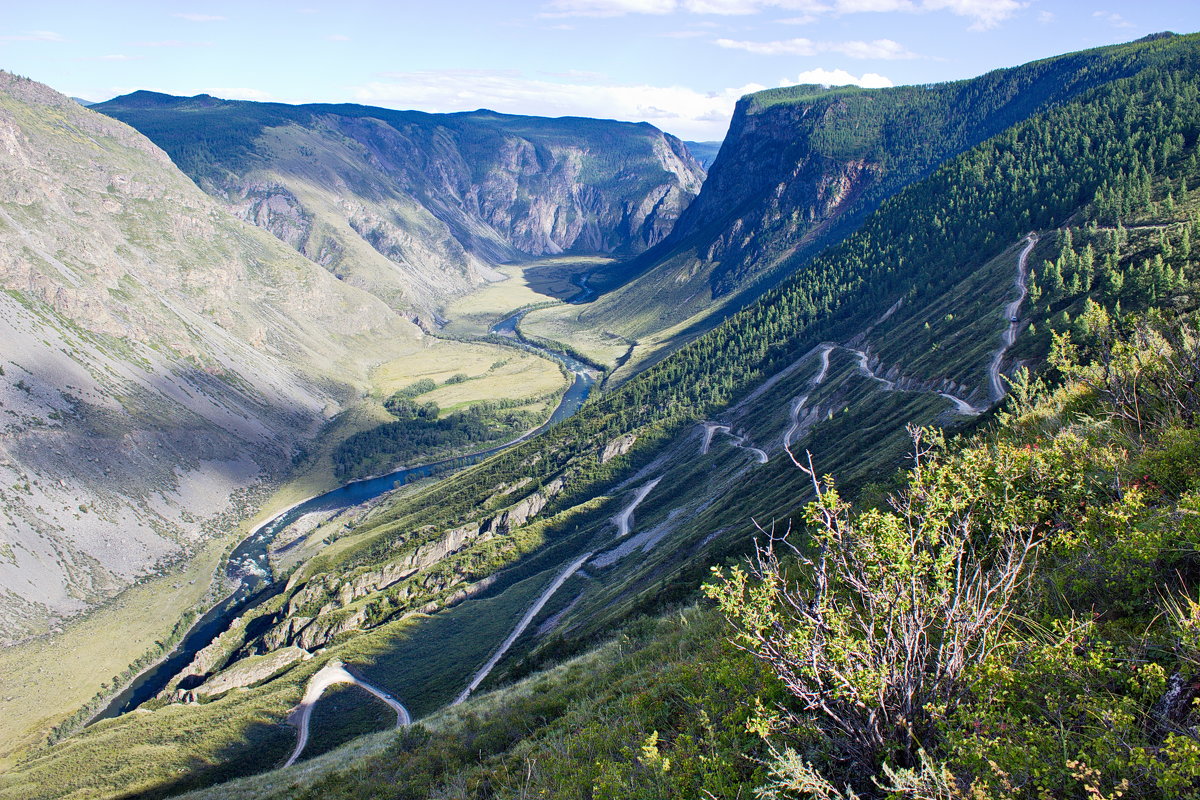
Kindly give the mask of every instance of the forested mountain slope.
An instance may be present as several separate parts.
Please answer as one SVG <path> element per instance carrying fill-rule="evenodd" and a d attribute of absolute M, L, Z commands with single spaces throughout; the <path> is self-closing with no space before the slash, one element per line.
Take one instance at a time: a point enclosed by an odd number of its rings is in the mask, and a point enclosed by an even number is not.
<path fill-rule="evenodd" d="M 797 270 L 805 269 L 815 256 L 859 225 L 881 202 L 951 158 L 1024 119 L 1141 69 L 1128 48 L 1119 46 L 1063 55 L 953 83 L 874 89 L 797 86 L 759 92 L 740 101 L 718 159 L 712 165 L 703 194 L 686 210 L 665 241 L 616 272 L 594 276 L 593 285 L 612 290 L 587 307 L 543 310 L 531 315 L 526 324 L 531 333 L 565 340 L 571 330 L 584 342 L 608 336 L 614 346 L 596 352 L 612 359 L 630 345 L 632 350 L 618 376 L 625 377 L 693 338 Z"/>
<path fill-rule="evenodd" d="M 270 236 L 222 211 L 141 134 L 32 81 L 0 72 L 0 316 L 0 598 L 0 640 L 11 642 L 111 596 L 129 583 L 186 554 L 249 509 L 259 482 L 289 467 L 296 447 L 363 390 L 370 366 L 420 345 L 421 332 L 366 292 L 345 285 Z"/>
<path fill-rule="evenodd" d="M 142 91 L 97 104 L 96 109 L 131 124 L 165 149 L 182 169 L 239 216 L 265 228 L 342 279 L 373 292 L 395 308 L 413 311 L 432 324 L 442 303 L 495 276 L 488 263 L 562 252 L 634 254 L 662 240 L 699 189 L 705 173 L 680 141 L 648 125 L 576 118 L 551 119 L 505 115 L 487 111 L 442 115 L 350 105 L 290 105 L 222 100 L 205 95 L 183 98 Z"/>
<path fill-rule="evenodd" d="M 419 730 L 340 770 L 350 753 L 275 773 L 228 791 L 274 796 L 745 796 L 772 778 L 833 782 L 876 793 L 869 779 L 892 780 L 883 765 L 914 778 L 1034 797 L 1118 787 L 1124 771 L 1144 797 L 1176 796 L 1194 788 L 1187 712 L 1171 705 L 1167 734 L 1141 724 L 1192 652 L 1170 654 L 1170 635 L 1130 645 L 1162 617 L 1155 608 L 1158 575 L 1191 575 L 1193 546 L 1180 522 L 1189 508 L 1194 348 L 1180 317 L 1195 310 L 1198 280 L 1191 242 L 1199 232 L 1200 36 L 1170 37 L 1106 50 L 1130 75 L 1093 87 L 974 146 L 892 196 L 844 240 L 769 291 L 761 299 L 630 380 L 593 400 L 571 421 L 428 488 L 398 491 L 391 499 L 315 534 L 330 546 L 295 572 L 281 595 L 247 613 L 189 674 L 188 686 L 200 687 L 226 674 L 304 650 L 314 654 L 248 690 L 193 704 L 183 686 L 140 713 L 103 721 L 12 770 L 0 780 L 0 796 L 165 796 L 284 763 L 297 739 L 285 716 L 299 703 L 307 680 L 336 658 L 425 718 L 434 734 Z M 478 677 L 483 691 L 584 651 L 638 615 L 693 601 L 711 564 L 746 553 L 757 523 L 778 532 L 825 518 L 803 512 L 814 482 L 787 455 L 812 451 L 817 470 L 869 509 L 906 479 L 898 478 L 912 422 L 954 428 L 988 422 L 994 364 L 1005 375 L 1045 363 L 1052 334 L 1068 333 L 1086 349 L 1077 354 L 1063 338 L 1048 380 L 1074 377 L 1076 361 L 1105 357 L 1105 341 L 1138 334 L 1135 315 L 1158 314 L 1168 320 L 1156 358 L 1185 354 L 1158 429 L 1118 398 L 1144 397 L 1150 386 L 1099 373 L 1109 389 L 1071 406 L 1078 385 L 1035 410 L 1035 384 L 1018 376 L 1013 393 L 1022 420 L 997 442 L 935 462 L 937 502 L 979 501 L 982 523 L 927 514 L 929 536 L 876 516 L 855 523 L 877 547 L 844 557 L 886 576 L 992 532 L 1061 534 L 1044 594 L 1018 610 L 1030 624 L 972 676 L 959 671 L 928 683 L 931 704 L 897 705 L 893 694 L 871 695 L 893 664 L 867 661 L 842 713 L 857 727 L 839 730 L 829 717 L 812 716 L 807 673 L 768 670 L 721 646 L 717 621 L 707 611 L 640 623 L 583 662 L 539 674 L 517 690 L 437 714 Z M 1186 477 L 1170 496 L 1123 506 L 1131 479 L 1165 481 L 1119 436 L 1083 450 L 1109 408 L 1126 408 L 1121 435 L 1182 429 L 1180 455 L 1162 456 L 1163 474 Z M 306 756 L 394 722 L 354 689 L 319 703 Z M 856 595 L 848 569 L 831 584 L 845 601 L 833 645 L 856 654 L 880 618 L 852 613 L 881 599 Z M 756 619 L 774 622 L 754 596 L 739 599 L 738 583 L 718 598 L 752 636 Z M 1071 614 L 1115 623 L 1091 639 Z M 806 636 L 802 620 L 781 619 L 769 634 Z M 512 645 L 493 672 L 481 673 L 504 641 Z M 868 725 L 854 709 L 886 704 Z M 1029 733 L 1009 748 L 997 731 Z M 1122 538 L 1151 524 L 1158 538 Z M 1158 670 L 1129 672 L 1153 653 Z M 155 757 L 129 765 L 134 745 Z M 825 495 L 834 520 L 849 514 Z"/>
<path fill-rule="evenodd" d="M 370 739 L 299 769 L 196 794 L 208 798 L 486 796 L 744 796 L 756 788 L 768 797 L 1186 797 L 1200 793 L 1197 683 L 1200 415 L 1200 264 L 1192 245 L 1200 231 L 1200 55 L 1196 36 L 1133 50 L 1148 63 L 1141 73 L 1030 121 L 972 150 L 884 205 L 826 264 L 868 245 L 885 260 L 932 255 L 934 231 L 955 249 L 925 282 L 917 282 L 856 335 L 828 337 L 718 418 L 738 434 L 729 450 L 717 452 L 711 425 L 699 425 L 686 458 L 671 458 L 671 444 L 630 477 L 620 506 L 637 503 L 637 569 L 614 570 L 614 560 L 592 557 L 526 644 L 530 661 L 512 666 L 509 677 L 557 660 L 590 634 L 600 634 L 640 585 L 627 576 L 708 546 L 722 529 L 686 501 L 706 458 L 723 458 L 736 480 L 715 505 L 726 504 L 781 537 L 792 522 L 790 541 L 715 579 L 706 594 L 717 603 L 637 621 L 600 648 L 465 707 L 434 714 L 414 731 Z M 1025 359 L 1043 374 L 1015 371 L 1009 403 L 966 438 L 948 444 L 932 429 L 900 446 L 911 454 L 864 486 L 861 463 L 883 428 L 922 419 L 921 396 L 939 396 L 961 415 L 986 396 L 992 352 L 998 342 L 1008 370 Z M 809 476 L 778 453 L 786 442 L 812 452 L 818 472 Z M 414 660 L 372 666 L 400 692 Z M 641 580 L 643 608 L 663 603 L 664 574 Z M 1021 299 L 1011 350 L 999 307 Z M 904 220 L 931 239 L 888 237 L 889 225 Z M 991 315 L 975 304 L 999 282 L 1004 288 Z M 1036 232 L 1006 248 L 990 235 L 1017 237 L 1028 225 Z M 792 422 L 777 441 L 783 423 L 763 419 L 786 409 Z"/>

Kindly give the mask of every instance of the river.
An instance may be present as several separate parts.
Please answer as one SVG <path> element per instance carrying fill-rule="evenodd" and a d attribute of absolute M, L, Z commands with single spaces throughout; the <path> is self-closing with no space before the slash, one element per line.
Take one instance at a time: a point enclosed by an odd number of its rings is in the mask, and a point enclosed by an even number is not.
<path fill-rule="evenodd" d="M 550 418 L 543 425 L 512 441 L 470 454 L 397 470 L 377 477 L 354 481 L 294 505 L 254 529 L 232 552 L 227 564 L 226 575 L 236 587 L 232 593 L 202 616 L 190 629 L 178 645 L 162 660 L 142 673 L 87 723 L 118 716 L 134 709 L 160 692 L 178 672 L 190 664 L 197 652 L 212 642 L 242 613 L 272 596 L 283 588 L 274 578 L 269 559 L 269 546 L 278 534 L 306 514 L 341 510 L 376 498 L 412 481 L 454 471 L 475 463 L 542 432 L 574 414 L 586 400 L 595 382 L 594 370 L 574 357 L 533 344 L 520 338 L 516 327 L 525 312 L 519 312 L 494 325 L 490 332 L 512 339 L 514 345 L 557 361 L 575 376 Z"/>

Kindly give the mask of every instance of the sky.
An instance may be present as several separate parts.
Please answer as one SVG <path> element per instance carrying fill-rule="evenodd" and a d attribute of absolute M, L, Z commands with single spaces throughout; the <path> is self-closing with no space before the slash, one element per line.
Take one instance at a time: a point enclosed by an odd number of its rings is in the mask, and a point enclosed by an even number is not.
<path fill-rule="evenodd" d="M 487 108 L 507 113 L 553 116 L 575 115 L 649 122 L 687 140 L 709 141 L 722 139 L 737 98 L 752 91 L 799 83 L 882 86 L 955 80 L 1065 52 L 1135 39 L 1157 31 L 1200 32 L 1200 2 L 1193 0 L 731 0 L 436 0 L 377 2 L 313 0 L 82 2 L 0 0 L 0 68 L 41 81 L 68 95 L 96 102 L 142 88 L 185 96 L 206 93 L 225 98 L 285 102 L 350 102 L 439 113 Z"/>

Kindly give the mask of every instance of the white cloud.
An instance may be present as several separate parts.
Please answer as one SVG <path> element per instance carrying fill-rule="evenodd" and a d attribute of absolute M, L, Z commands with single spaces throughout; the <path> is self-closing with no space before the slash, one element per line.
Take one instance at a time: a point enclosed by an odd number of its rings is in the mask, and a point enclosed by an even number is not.
<path fill-rule="evenodd" d="M 1042 24 L 1048 24 L 1054 21 L 1056 15 L 1052 12 L 1043 10 L 1038 13 L 1038 22 Z"/>
<path fill-rule="evenodd" d="M 89 57 L 82 57 L 75 59 L 81 61 L 93 61 L 122 62 L 142 59 L 144 56 L 133 56 L 122 54 L 110 54 L 106 55 Z"/>
<path fill-rule="evenodd" d="M 897 42 L 887 39 L 874 40 L 870 42 L 858 41 L 832 42 L 818 41 L 802 38 L 764 42 L 742 41 L 721 38 L 714 41 L 716 45 L 728 49 L 735 49 L 761 55 L 813 56 L 822 53 L 837 53 L 851 58 L 892 60 L 917 58 L 916 54 L 907 50 Z"/>
<path fill-rule="evenodd" d="M 677 9 L 677 0 L 552 0 L 547 6 L 546 16 L 592 16 L 599 17 L 622 16 L 628 14 L 669 14 Z"/>
<path fill-rule="evenodd" d="M 1018 0 L 922 0 L 920 9 L 929 11 L 946 10 L 954 14 L 973 18 L 975 22 L 970 26 L 972 30 L 983 30 L 995 27 L 1029 4 Z"/>
<path fill-rule="evenodd" d="M 213 42 L 208 41 L 160 40 L 158 41 L 143 41 L 129 42 L 129 46 L 146 47 L 180 48 L 193 47 L 206 47 L 213 46 Z"/>
<path fill-rule="evenodd" d="M 67 41 L 64 37 L 57 33 L 52 31 L 30 31 L 17 35 L 12 35 L 0 36 L 0 42 L 54 42 L 58 43 Z"/>
<path fill-rule="evenodd" d="M 1093 12 L 1093 17 L 1101 19 L 1107 22 L 1114 27 L 1121 28 L 1127 28 L 1134 27 L 1132 23 L 1125 19 L 1118 13 L 1101 10 Z"/>
<path fill-rule="evenodd" d="M 776 24 L 795 25 L 806 25 L 817 21 L 818 17 L 812 14 L 802 15 L 802 16 L 786 18 L 775 20 Z"/>
<path fill-rule="evenodd" d="M 351 90 L 355 101 L 398 108 L 414 108 L 435 112 L 466 111 L 487 108 L 504 113 L 550 116 L 582 116 L 646 122 L 685 138 L 713 140 L 724 137 L 736 101 L 745 94 L 767 88 L 757 83 L 705 93 L 681 86 L 623 85 L 574 81 L 554 81 L 527 77 L 511 71 L 443 70 L 384 74 L 383 79 Z"/>
<path fill-rule="evenodd" d="M 193 22 L 205 22 L 226 21 L 228 17 L 217 15 L 211 15 L 198 13 L 184 12 L 171 14 L 175 17 Z"/>
<path fill-rule="evenodd" d="M 550 0 L 545 6 L 544 16 L 621 16 L 629 14 L 668 14 L 676 12 L 717 15 L 748 15 L 770 10 L 796 11 L 801 14 L 794 19 L 806 20 L 819 14 L 836 14 L 945 11 L 973 19 L 972 29 L 981 30 L 994 27 L 1028 4 L 1028 0 Z"/>
<path fill-rule="evenodd" d="M 895 86 L 891 79 L 876 73 L 866 73 L 857 77 L 847 71 L 840 69 L 829 70 L 822 68 L 816 68 L 802 72 L 794 79 L 784 79 L 779 85 L 784 86 L 799 84 L 818 84 L 826 86 L 833 86 L 854 85 L 866 88 L 883 88 Z"/>
<path fill-rule="evenodd" d="M 224 99 L 258 101 L 268 101 L 274 99 L 270 93 L 261 90 L 250 88 L 208 88 L 200 90 L 202 93 L 207 94 Z"/>

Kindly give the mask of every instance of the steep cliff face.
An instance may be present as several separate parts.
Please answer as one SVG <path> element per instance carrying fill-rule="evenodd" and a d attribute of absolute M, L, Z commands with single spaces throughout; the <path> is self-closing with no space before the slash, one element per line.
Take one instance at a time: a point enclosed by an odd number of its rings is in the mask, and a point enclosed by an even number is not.
<path fill-rule="evenodd" d="M 199 184 L 244 219 L 260 225 L 343 279 L 371 291 L 394 307 L 431 319 L 445 301 L 495 276 L 487 263 L 570 252 L 636 254 L 661 241 L 699 190 L 705 173 L 680 141 L 648 125 L 571 118 L 551 119 L 509 116 L 485 111 L 438 115 L 347 105 L 288 106 L 219 100 L 206 96 L 179 98 L 140 91 L 97 106 L 99 110 L 130 123 L 162 146 Z"/>
<path fill-rule="evenodd" d="M 742 98 L 699 197 L 682 212 L 678 222 L 662 242 L 628 264 L 622 272 L 597 277 L 591 284 L 608 293 L 586 308 L 570 311 L 572 328 L 613 332 L 643 347 L 636 348 L 629 366 L 646 365 L 709 327 L 804 265 L 821 250 L 843 238 L 884 201 L 956 155 L 1040 111 L 1076 97 L 1101 82 L 1126 76 L 1132 66 L 1101 49 L 997 71 L 974 79 L 938 85 L 871 89 L 798 86 L 766 91 Z M 551 310 L 529 317 L 528 324 L 535 327 L 539 316 L 546 320 L 569 313 Z"/>
<path fill-rule="evenodd" d="M 255 640 L 247 642 L 243 652 L 269 652 L 293 644 L 311 650 L 327 645 L 333 638 L 348 631 L 362 629 L 400 614 L 429 613 L 450 606 L 489 588 L 496 577 L 481 569 L 480 553 L 489 548 L 520 548 L 505 542 L 510 535 L 536 519 L 563 490 L 566 482 L 561 476 L 510 505 L 447 531 L 417 533 L 400 548 L 401 552 L 381 565 L 346 573 L 326 572 L 309 576 L 297 572 L 286 589 L 287 601 L 270 619 L 271 626 Z"/>
<path fill-rule="evenodd" d="M 781 104 L 756 111 L 751 98 L 740 102 L 730 130 L 730 145 L 714 168 L 704 198 L 683 221 L 669 243 L 685 246 L 706 275 L 712 298 L 730 294 L 772 259 L 777 260 L 840 221 L 869 188 L 878 184 L 887 171 L 883 159 L 826 146 L 831 131 L 860 128 L 871 122 L 841 98 L 828 95 L 809 103 Z"/>
<path fill-rule="evenodd" d="M 264 232 L 231 217 L 179 172 L 164 153 L 131 128 L 85 108 L 39 84 L 0 72 L 0 321 L 0 640 L 40 631 L 56 617 L 79 611 L 194 548 L 206 534 L 225 529 L 251 505 L 254 485 L 289 465 L 295 447 L 362 390 L 372 365 L 418 344 L 421 334 L 377 299 L 338 281 Z"/>

